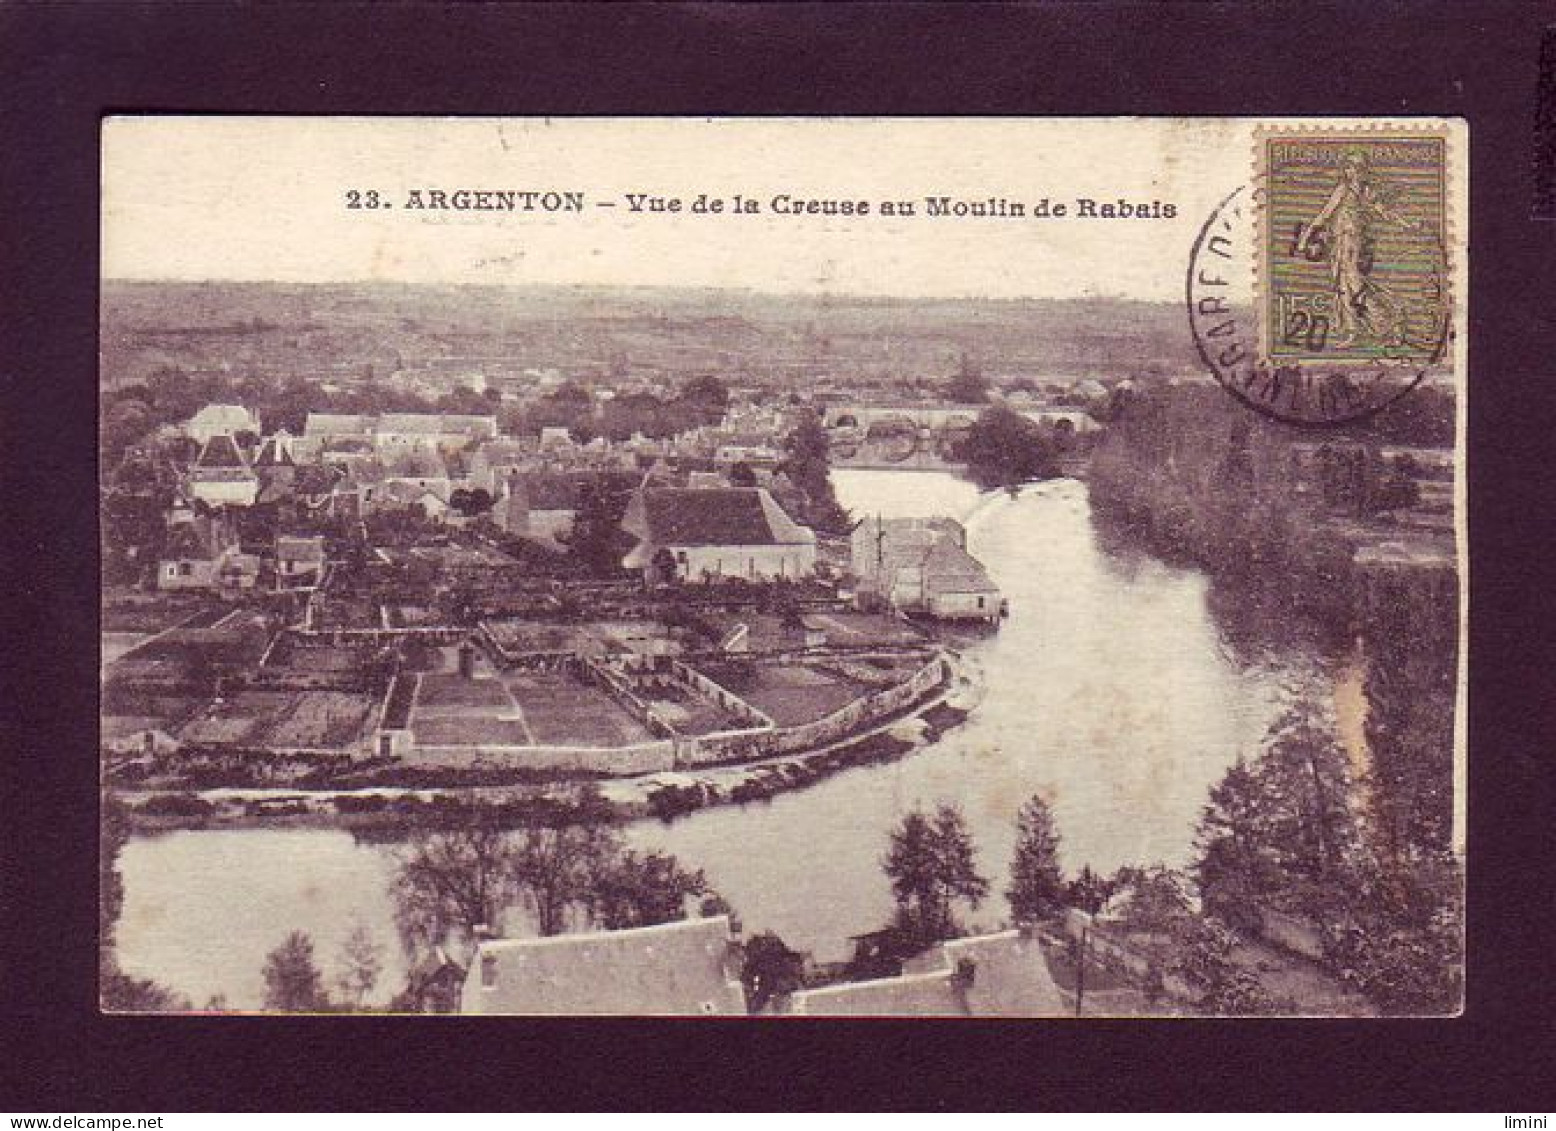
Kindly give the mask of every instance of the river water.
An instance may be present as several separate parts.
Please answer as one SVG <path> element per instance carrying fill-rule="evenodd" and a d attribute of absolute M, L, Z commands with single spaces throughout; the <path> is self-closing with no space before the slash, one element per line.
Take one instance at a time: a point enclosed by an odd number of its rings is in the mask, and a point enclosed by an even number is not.
<path fill-rule="evenodd" d="M 1257 660 L 1241 659 L 1209 612 L 1207 577 L 1136 551 L 1098 544 L 1084 485 L 1070 479 L 988 494 L 946 473 L 838 469 L 833 476 L 841 501 L 857 515 L 955 515 L 969 527 L 969 544 L 1010 602 L 1011 614 L 998 631 L 967 646 L 963 657 L 981 700 L 966 723 L 894 763 L 856 768 L 771 801 L 703 810 L 670 825 L 648 820 L 629 827 L 628 838 L 640 847 L 666 849 L 704 872 L 751 932 L 771 930 L 822 960 L 847 956 L 850 936 L 884 925 L 892 905 L 880 864 L 890 828 L 913 806 L 954 802 L 966 816 L 992 896 L 968 917 L 971 925 L 996 926 L 1005 912 L 1003 893 L 1018 806 L 1036 792 L 1050 802 L 1061 837 L 1062 862 L 1072 873 L 1085 864 L 1105 874 L 1125 864 L 1188 863 L 1194 827 L 1208 790 L 1241 751 L 1254 751 L 1289 689 L 1321 678 L 1311 648 L 1296 641 L 1266 642 Z M 292 929 L 308 931 L 327 974 L 345 938 L 359 922 L 381 939 L 387 955 L 379 1000 L 402 981 L 387 882 L 395 866 L 390 851 L 337 830 L 178 831 L 133 839 L 120 858 L 126 896 L 118 936 L 121 964 L 133 974 L 157 979 L 199 1004 L 219 993 L 236 1009 L 260 1004 L 263 957 Z"/>

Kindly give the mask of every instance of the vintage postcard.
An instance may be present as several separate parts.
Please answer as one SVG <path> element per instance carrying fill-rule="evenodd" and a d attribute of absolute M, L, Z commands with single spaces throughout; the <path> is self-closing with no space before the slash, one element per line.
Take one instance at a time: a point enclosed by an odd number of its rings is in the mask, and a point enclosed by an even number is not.
<path fill-rule="evenodd" d="M 1466 125 L 1429 119 L 557 119 L 121 116 L 103 122 L 101 386 L 103 1010 L 129 1012 L 1101 1017 L 1454 1016 L 1464 1006 Z"/>

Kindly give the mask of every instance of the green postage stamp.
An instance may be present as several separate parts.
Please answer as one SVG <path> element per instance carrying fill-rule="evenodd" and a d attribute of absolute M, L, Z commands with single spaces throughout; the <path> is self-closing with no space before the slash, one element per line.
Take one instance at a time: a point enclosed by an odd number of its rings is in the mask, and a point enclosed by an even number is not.
<path fill-rule="evenodd" d="M 1261 209 L 1259 291 L 1264 357 L 1273 365 L 1316 361 L 1340 363 L 1433 363 L 1441 357 L 1451 322 L 1447 256 L 1449 198 L 1446 135 L 1435 131 L 1316 128 L 1261 131 L 1258 136 L 1258 171 L 1265 198 Z"/>

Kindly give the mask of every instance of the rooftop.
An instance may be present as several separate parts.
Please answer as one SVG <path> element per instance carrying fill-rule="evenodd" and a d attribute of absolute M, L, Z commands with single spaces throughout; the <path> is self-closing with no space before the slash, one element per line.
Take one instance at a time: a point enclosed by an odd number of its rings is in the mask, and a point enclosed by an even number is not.
<path fill-rule="evenodd" d="M 926 593 L 999 593 L 998 588 L 989 577 L 983 565 L 959 545 L 948 540 L 939 540 L 927 549 L 922 560 Z"/>
<path fill-rule="evenodd" d="M 649 488 L 639 493 L 622 526 L 646 541 L 661 545 L 737 545 L 742 546 L 802 544 L 815 542 L 814 533 L 794 522 L 763 488 Z"/>
<path fill-rule="evenodd" d="M 1036 938 L 1014 931 L 945 942 L 908 961 L 899 977 L 835 985 L 795 993 L 790 1009 L 795 1014 L 849 1016 L 984 1016 L 1037 1017 L 1065 1015 L 1066 1009 Z"/>
<path fill-rule="evenodd" d="M 495 436 L 497 429 L 495 416 L 486 415 L 419 413 L 386 413 L 378 419 L 374 430 L 379 433 L 438 435 L 458 433 L 479 433 L 489 436 Z"/>
<path fill-rule="evenodd" d="M 308 437 L 366 435 L 370 432 L 373 417 L 356 414 L 335 414 L 309 412 L 305 423 L 304 435 Z"/>
<path fill-rule="evenodd" d="M 230 433 L 218 433 L 210 437 L 203 446 L 196 461 L 196 467 L 202 469 L 228 468 L 233 469 L 247 469 L 249 464 Z"/>
<path fill-rule="evenodd" d="M 253 413 L 243 406 L 232 404 L 208 404 L 195 413 L 186 426 L 187 431 L 213 434 L 220 433 L 229 434 L 241 431 L 258 431 L 258 423 Z"/>

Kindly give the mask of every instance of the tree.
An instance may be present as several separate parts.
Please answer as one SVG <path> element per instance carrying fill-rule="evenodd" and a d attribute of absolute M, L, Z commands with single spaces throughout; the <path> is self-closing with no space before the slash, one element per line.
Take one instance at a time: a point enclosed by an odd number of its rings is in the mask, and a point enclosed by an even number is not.
<path fill-rule="evenodd" d="M 795 426 L 784 439 L 785 460 L 780 468 L 797 490 L 801 503 L 801 513 L 796 517 L 806 524 L 823 531 L 840 533 L 848 530 L 848 515 L 838 502 L 830 478 L 829 456 L 830 441 L 819 414 L 814 409 L 806 408 L 801 414 Z"/>
<path fill-rule="evenodd" d="M 1233 961 L 1232 952 L 1237 940 L 1233 933 L 1213 919 L 1194 920 L 1181 938 L 1179 956 L 1173 967 L 1174 973 L 1199 988 L 1201 995 L 1197 1003 L 1200 1011 L 1217 1016 L 1258 1016 L 1287 1012 L 1286 1008 L 1267 991 L 1254 973 Z"/>
<path fill-rule="evenodd" d="M 723 382 L 713 375 L 701 375 L 691 380 L 682 391 L 679 400 L 693 411 L 699 424 L 712 425 L 721 421 L 728 407 L 729 397 L 728 389 Z"/>
<path fill-rule="evenodd" d="M 967 354 L 963 353 L 959 370 L 947 386 L 946 395 L 953 402 L 959 404 L 974 404 L 983 403 L 988 400 L 988 387 L 985 378 Z"/>
<path fill-rule="evenodd" d="M 747 997 L 748 1011 L 753 1014 L 758 1013 L 775 998 L 792 993 L 804 984 L 805 959 L 803 955 L 791 949 L 773 932 L 764 932 L 750 938 L 745 945 L 741 976 Z"/>
<path fill-rule="evenodd" d="M 266 986 L 265 1005 L 267 1009 L 282 1012 L 320 1012 L 329 1007 L 321 975 L 314 961 L 314 944 L 305 932 L 294 931 L 266 957 L 263 973 Z"/>
<path fill-rule="evenodd" d="M 590 572 L 597 575 L 609 575 L 619 572 L 621 560 L 633 540 L 623 532 L 620 525 L 628 502 L 628 495 L 614 495 L 601 484 L 591 482 L 581 493 L 578 510 L 568 542 L 571 554 Z"/>
<path fill-rule="evenodd" d="M 1031 420 L 1002 404 L 996 404 L 985 409 L 956 446 L 953 455 L 966 464 L 976 481 L 983 487 L 1010 486 L 1034 479 L 1054 477 L 1058 472 L 1056 439 Z"/>
<path fill-rule="evenodd" d="M 1083 866 L 1076 878 L 1065 886 L 1064 900 L 1067 904 L 1091 914 L 1098 914 L 1114 892 L 1115 884 L 1099 875 L 1088 864 Z"/>
<path fill-rule="evenodd" d="M 1463 994 L 1463 872 L 1452 852 L 1408 851 L 1396 858 L 1391 845 L 1357 874 L 1344 895 L 1344 905 L 1326 924 L 1326 956 L 1343 980 L 1358 988 L 1387 1015 L 1448 1014 L 1461 1007 Z"/>
<path fill-rule="evenodd" d="M 1187 881 L 1181 873 L 1158 864 L 1144 868 L 1132 867 L 1121 869 L 1115 878 L 1121 893 L 1117 915 L 1118 922 L 1125 930 L 1175 938 L 1186 937 L 1199 921 L 1187 891 Z"/>
<path fill-rule="evenodd" d="M 490 511 L 495 501 L 489 491 L 483 488 L 466 489 L 460 488 L 453 491 L 450 496 L 450 506 L 463 516 L 469 518 Z"/>
<path fill-rule="evenodd" d="M 131 977 L 119 969 L 110 957 L 101 975 L 100 986 L 100 1001 L 104 1011 L 119 1013 L 160 1013 L 189 1011 L 192 1004 L 187 998 L 152 980 Z"/>
<path fill-rule="evenodd" d="M 383 948 L 375 939 L 365 924 L 358 924 L 343 943 L 340 954 L 341 970 L 336 982 L 346 1001 L 355 1008 L 359 1008 L 376 984 L 383 967 Z"/>
<path fill-rule="evenodd" d="M 100 444 L 106 458 L 105 463 L 109 462 L 127 447 L 140 441 L 153 426 L 152 412 L 144 402 L 134 399 L 117 399 L 102 415 L 99 431 Z"/>
<path fill-rule="evenodd" d="M 956 806 L 942 803 L 932 818 L 915 808 L 892 833 L 883 868 L 889 878 L 897 906 L 896 925 L 921 947 L 958 935 L 961 929 L 955 914 L 954 902 L 963 900 L 976 908 L 988 891 L 988 881 L 976 871 L 974 849 L 963 815 Z"/>
<path fill-rule="evenodd" d="M 547 936 L 561 934 L 569 924 L 569 912 L 576 907 L 587 911 L 594 905 L 599 884 L 621 847 L 614 830 L 602 824 L 571 819 L 554 824 L 529 827 L 520 834 L 512 862 L 512 874 L 519 889 L 529 898 L 540 934 Z"/>
<path fill-rule="evenodd" d="M 1243 929 L 1257 929 L 1260 924 L 1258 905 L 1263 895 L 1278 884 L 1278 877 L 1264 848 L 1264 802 L 1254 773 L 1241 758 L 1210 791 L 1209 803 L 1202 811 L 1195 842 L 1200 854 L 1193 871 L 1206 912 Z"/>
<path fill-rule="evenodd" d="M 1017 818 L 1017 844 L 1011 867 L 1011 883 L 1006 894 L 1015 921 L 1024 923 L 1036 921 L 1063 909 L 1066 885 L 1058 861 L 1059 840 L 1048 804 L 1039 796 L 1034 795 L 1022 806 Z"/>
<path fill-rule="evenodd" d="M 1350 882 L 1348 872 L 1356 860 L 1358 832 L 1343 800 L 1348 789 L 1345 757 L 1328 726 L 1308 709 L 1289 710 L 1272 727 L 1264 750 L 1253 764 L 1237 762 L 1212 791 L 1197 830 L 1198 859 L 1194 871 L 1207 912 L 1242 930 L 1259 930 L 1262 906 L 1285 905 L 1321 919 L 1329 910 L 1336 892 Z"/>
<path fill-rule="evenodd" d="M 514 891 L 515 847 L 501 826 L 495 809 L 479 805 L 466 812 L 456 825 L 424 834 L 414 842 L 402 861 L 393 886 L 396 903 L 396 920 L 406 952 L 416 958 L 456 935 L 471 939 L 478 926 L 496 927 Z"/>
<path fill-rule="evenodd" d="M 703 872 L 684 869 L 673 855 L 651 852 L 641 856 L 627 850 L 604 866 L 595 881 L 590 896 L 591 914 L 600 927 L 610 930 L 633 928 L 675 921 L 685 918 L 685 903 L 688 896 L 708 894 L 709 889 Z"/>

